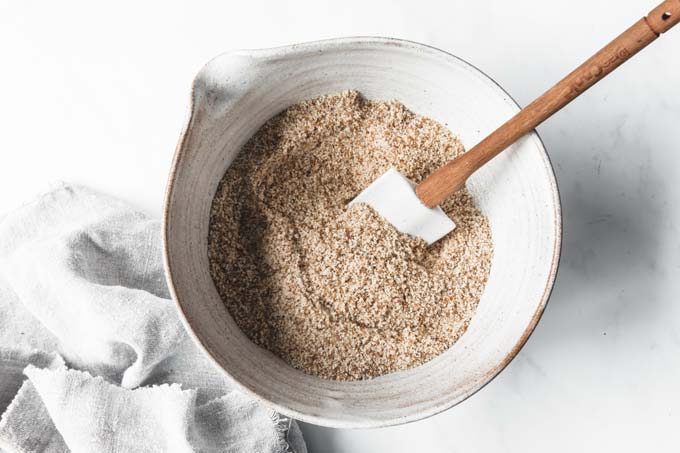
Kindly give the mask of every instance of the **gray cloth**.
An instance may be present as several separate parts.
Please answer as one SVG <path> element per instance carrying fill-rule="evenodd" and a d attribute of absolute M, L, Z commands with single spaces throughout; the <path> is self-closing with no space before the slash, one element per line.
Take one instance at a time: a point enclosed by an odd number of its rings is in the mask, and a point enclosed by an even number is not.
<path fill-rule="evenodd" d="M 119 201 L 81 187 L 60 186 L 0 220 L 0 414 L 0 449 L 23 452 L 213 452 L 307 452 L 297 423 L 231 389 L 233 385 L 207 360 L 184 331 L 167 290 L 162 267 L 160 224 Z"/>

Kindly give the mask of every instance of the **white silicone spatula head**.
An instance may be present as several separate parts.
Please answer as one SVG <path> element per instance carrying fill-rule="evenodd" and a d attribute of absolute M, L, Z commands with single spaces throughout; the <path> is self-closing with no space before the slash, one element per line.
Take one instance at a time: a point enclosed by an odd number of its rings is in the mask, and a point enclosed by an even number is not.
<path fill-rule="evenodd" d="M 419 199 L 414 190 L 415 184 L 402 175 L 392 167 L 358 195 L 350 204 L 357 203 L 365 203 L 376 211 L 399 231 L 423 239 L 430 245 L 454 229 L 456 224 L 442 211 L 441 207 L 429 208 Z"/>

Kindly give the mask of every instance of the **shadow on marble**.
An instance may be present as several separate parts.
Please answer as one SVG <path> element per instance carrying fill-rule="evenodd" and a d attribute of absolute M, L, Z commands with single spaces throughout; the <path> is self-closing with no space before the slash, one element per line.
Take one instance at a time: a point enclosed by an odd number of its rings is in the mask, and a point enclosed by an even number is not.
<path fill-rule="evenodd" d="M 606 336 L 608 328 L 627 329 L 658 315 L 657 310 L 662 292 L 657 281 L 668 271 L 659 264 L 663 261 L 664 245 L 672 226 L 667 201 L 671 197 L 662 168 L 655 162 L 657 155 L 664 151 L 656 146 L 652 138 L 654 134 L 640 117 L 631 118 L 613 106 L 603 112 L 592 112 L 579 118 L 569 118 L 566 128 L 551 129 L 543 136 L 556 169 L 563 209 L 563 243 L 562 256 L 556 287 L 545 316 L 553 310 L 563 316 L 561 338 L 571 332 L 578 334 L 584 328 L 598 328 Z"/>
<path fill-rule="evenodd" d="M 323 427 L 302 422 L 298 422 L 307 445 L 308 453 L 316 453 L 339 452 L 341 451 L 341 443 L 336 440 L 341 431 L 336 429 Z"/>

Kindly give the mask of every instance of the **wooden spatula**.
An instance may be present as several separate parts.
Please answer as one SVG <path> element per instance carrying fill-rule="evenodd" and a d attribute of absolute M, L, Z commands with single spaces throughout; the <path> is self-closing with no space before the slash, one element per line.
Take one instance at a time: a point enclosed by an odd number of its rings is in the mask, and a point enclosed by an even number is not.
<path fill-rule="evenodd" d="M 447 163 L 432 173 L 413 189 L 414 185 L 393 169 L 379 178 L 352 202 L 366 202 L 400 231 L 420 237 L 431 244 L 456 227 L 437 206 L 452 194 L 464 186 L 467 179 L 478 169 L 510 145 L 529 132 L 630 58 L 680 21 L 680 0 L 666 0 L 620 35 L 542 95 L 463 155 Z"/>

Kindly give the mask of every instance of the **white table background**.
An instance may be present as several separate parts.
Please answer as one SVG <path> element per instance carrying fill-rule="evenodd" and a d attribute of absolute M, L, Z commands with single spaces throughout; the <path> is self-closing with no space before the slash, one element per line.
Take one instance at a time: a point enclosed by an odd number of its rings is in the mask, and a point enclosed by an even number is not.
<path fill-rule="evenodd" d="M 680 238 L 680 31 L 674 29 L 539 129 L 556 169 L 564 210 L 564 244 L 560 270 L 553 297 L 534 335 L 511 365 L 485 389 L 455 408 L 424 421 L 389 429 L 352 431 L 302 426 L 311 452 L 412 451 L 442 452 L 553 451 L 677 451 L 680 443 Z M 523 106 L 655 5 L 652 1 L 553 0 L 417 1 L 318 0 L 301 2 L 259 1 L 208 3 L 192 1 L 155 3 L 120 1 L 94 6 L 94 2 L 0 1 L 0 213 L 17 206 L 54 179 L 85 184 L 118 196 L 159 217 L 168 169 L 185 118 L 190 82 L 203 63 L 227 49 L 268 47 L 337 36 L 380 35 L 416 40 L 447 50 L 473 63 L 501 83 Z"/>

